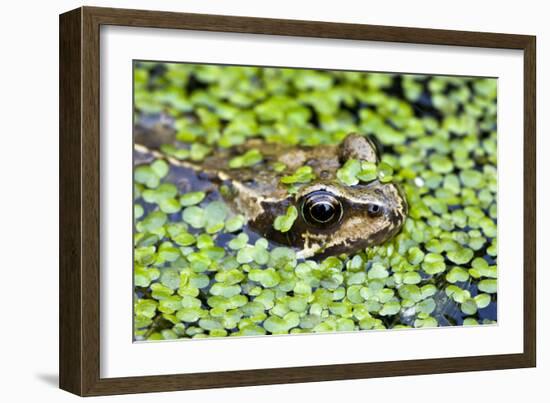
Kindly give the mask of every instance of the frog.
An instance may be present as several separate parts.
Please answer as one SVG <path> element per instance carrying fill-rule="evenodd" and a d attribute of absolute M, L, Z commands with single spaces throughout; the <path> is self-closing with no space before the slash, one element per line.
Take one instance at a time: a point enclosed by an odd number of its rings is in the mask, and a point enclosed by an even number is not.
<path fill-rule="evenodd" d="M 270 142 L 258 137 L 249 138 L 242 144 L 229 148 L 217 150 L 199 162 L 177 159 L 163 153 L 158 146 L 157 136 L 162 127 L 157 126 L 155 131 L 140 128 L 135 136 L 134 148 L 140 162 L 146 157 L 163 159 L 175 166 L 193 170 L 225 190 L 221 194 L 228 205 L 235 213 L 244 215 L 250 230 L 278 245 L 296 248 L 298 257 L 318 259 L 333 255 L 349 254 L 382 244 L 400 232 L 408 213 L 407 200 L 398 184 L 391 182 L 382 182 L 378 179 L 350 186 L 340 181 L 336 173 L 348 160 L 353 159 L 378 164 L 380 160 L 379 146 L 373 137 L 355 133 L 348 133 L 338 145 L 291 146 Z M 304 166 L 310 167 L 314 179 L 291 188 L 280 180 Z M 230 160 L 251 150 L 258 150 L 262 160 L 251 166 L 230 168 Z M 297 216 L 289 230 L 284 232 L 275 228 L 274 222 L 277 217 L 285 214 L 291 205 L 296 208 Z M 163 140 L 171 140 L 164 129 Z"/>

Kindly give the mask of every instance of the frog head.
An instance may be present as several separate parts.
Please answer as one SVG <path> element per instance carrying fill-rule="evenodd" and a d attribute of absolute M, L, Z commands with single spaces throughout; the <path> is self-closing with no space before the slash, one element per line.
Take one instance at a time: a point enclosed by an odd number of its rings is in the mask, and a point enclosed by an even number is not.
<path fill-rule="evenodd" d="M 406 200 L 398 185 L 391 183 L 382 183 L 377 179 L 368 183 L 360 183 L 349 187 L 336 178 L 336 169 L 328 170 L 323 168 L 323 162 L 317 158 L 316 162 L 318 170 L 324 173 L 324 177 L 301 187 L 297 193 L 279 199 L 261 200 L 261 212 L 250 224 L 251 228 L 256 229 L 265 237 L 279 243 L 296 247 L 300 249 L 299 255 L 303 257 L 320 257 L 357 251 L 373 245 L 379 245 L 396 235 L 404 224 L 408 209 Z M 350 133 L 334 151 L 341 166 L 350 158 L 376 163 L 379 161 L 376 144 L 371 139 Z M 298 215 L 290 230 L 286 232 L 277 231 L 272 225 L 276 216 L 284 214 L 290 205 L 297 207 Z"/>

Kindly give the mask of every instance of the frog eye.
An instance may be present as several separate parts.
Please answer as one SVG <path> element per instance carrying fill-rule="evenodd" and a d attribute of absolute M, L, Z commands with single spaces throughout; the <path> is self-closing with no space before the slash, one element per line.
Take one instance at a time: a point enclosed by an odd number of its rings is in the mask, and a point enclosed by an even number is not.
<path fill-rule="evenodd" d="M 335 197 L 332 194 L 325 191 L 316 191 L 305 196 L 303 201 L 301 210 L 304 220 L 309 224 L 318 227 L 327 227 L 333 225 L 341 220 L 343 211 L 341 202 Z"/>
<path fill-rule="evenodd" d="M 377 217 L 383 214 L 383 208 L 381 205 L 374 203 L 368 203 L 367 206 L 367 212 L 370 217 Z"/>

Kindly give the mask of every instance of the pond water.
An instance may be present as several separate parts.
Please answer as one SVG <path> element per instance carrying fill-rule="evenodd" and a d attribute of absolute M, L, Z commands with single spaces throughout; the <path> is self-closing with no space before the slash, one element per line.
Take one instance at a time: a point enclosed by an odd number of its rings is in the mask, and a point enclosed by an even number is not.
<path fill-rule="evenodd" d="M 423 327 L 496 324 L 497 317 L 496 212 L 496 79 L 411 75 L 137 62 L 134 67 L 135 92 L 134 263 L 134 340 L 150 340 Z M 242 149 L 252 138 L 276 147 L 298 148 L 340 144 L 349 132 L 372 136 L 378 144 L 381 158 L 368 182 L 396 183 L 402 190 L 408 204 L 408 216 L 399 233 L 381 244 L 330 256 L 301 258 L 300 249 L 264 238 L 247 223 L 247 213 L 231 204 L 232 180 L 218 178 L 199 168 L 217 154 L 226 156 L 220 160 L 254 170 L 258 176 L 268 169 L 285 169 L 266 162 L 265 151 L 249 154 Z M 291 193 L 318 179 L 292 171 L 284 174 L 293 178 L 285 188 Z M 361 163 L 363 175 L 344 165 L 338 179 L 361 186 L 367 164 Z M 285 232 L 297 222 L 291 211 L 283 212 L 273 231 Z"/>

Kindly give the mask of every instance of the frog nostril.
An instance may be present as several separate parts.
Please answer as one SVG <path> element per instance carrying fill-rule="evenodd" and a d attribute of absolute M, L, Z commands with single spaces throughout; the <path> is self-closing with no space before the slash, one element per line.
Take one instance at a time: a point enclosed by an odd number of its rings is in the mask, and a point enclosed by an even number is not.
<path fill-rule="evenodd" d="M 381 215 L 383 210 L 381 206 L 375 203 L 368 203 L 367 206 L 367 213 L 372 217 L 376 217 Z"/>

